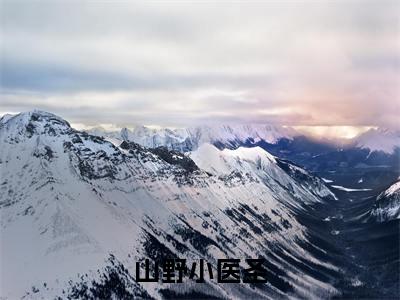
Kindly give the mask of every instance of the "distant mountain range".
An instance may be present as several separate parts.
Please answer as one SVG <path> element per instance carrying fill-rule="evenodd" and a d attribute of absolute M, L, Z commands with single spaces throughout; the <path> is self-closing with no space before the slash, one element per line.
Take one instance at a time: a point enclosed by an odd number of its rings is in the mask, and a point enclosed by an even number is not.
<path fill-rule="evenodd" d="M 283 137 L 293 137 L 297 134 L 295 130 L 291 128 L 287 128 L 279 126 L 265 125 L 221 125 L 217 126 L 202 126 L 179 129 L 170 129 L 166 128 L 160 129 L 153 129 L 142 126 L 135 127 L 132 131 L 124 127 L 119 131 L 114 131 L 110 132 L 104 130 L 100 127 L 88 130 L 89 133 L 111 139 L 121 142 L 123 140 L 135 142 L 143 146 L 153 148 L 163 146 L 175 150 L 184 152 L 194 150 L 204 143 L 208 143 L 215 144 L 219 143 L 231 147 L 239 146 L 244 143 L 249 139 L 256 141 L 266 141 L 272 143 L 276 142 Z"/>
<path fill-rule="evenodd" d="M 121 142 L 122 140 L 133 141 L 143 146 L 153 148 L 161 146 L 165 146 L 170 149 L 186 152 L 195 149 L 204 143 L 209 143 L 218 145 L 222 147 L 233 148 L 245 144 L 251 144 L 264 143 L 275 144 L 282 139 L 291 139 L 304 136 L 304 133 L 298 131 L 290 127 L 274 125 L 253 125 L 225 125 L 201 126 L 177 129 L 170 129 L 166 128 L 156 129 L 150 128 L 143 126 L 138 126 L 131 130 L 123 128 L 119 131 L 108 131 L 98 127 L 88 130 L 89 133 Z M 389 129 L 378 128 L 376 129 L 371 129 L 351 139 L 342 142 L 340 148 L 356 148 L 367 149 L 371 151 L 379 151 L 390 154 L 400 147 L 400 131 L 389 130 Z M 323 138 L 319 140 L 309 136 L 305 137 L 309 139 L 321 143 L 330 144 L 334 145 L 338 140 L 331 141 L 327 138 Z"/>

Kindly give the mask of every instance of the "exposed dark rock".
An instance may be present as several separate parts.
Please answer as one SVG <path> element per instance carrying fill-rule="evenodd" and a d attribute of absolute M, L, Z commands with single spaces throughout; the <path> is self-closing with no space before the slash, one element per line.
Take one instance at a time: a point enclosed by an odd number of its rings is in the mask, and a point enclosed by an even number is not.
<path fill-rule="evenodd" d="M 148 150 L 155 154 L 168 163 L 173 165 L 177 165 L 181 167 L 188 172 L 193 172 L 198 170 L 199 169 L 192 159 L 181 153 L 173 150 L 168 150 L 168 148 L 164 147 L 157 147 L 159 148 L 150 149 Z"/>

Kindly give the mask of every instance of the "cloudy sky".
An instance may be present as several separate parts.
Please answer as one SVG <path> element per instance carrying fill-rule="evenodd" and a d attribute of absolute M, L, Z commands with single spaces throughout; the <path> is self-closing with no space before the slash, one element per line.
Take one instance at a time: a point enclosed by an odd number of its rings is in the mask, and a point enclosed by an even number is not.
<path fill-rule="evenodd" d="M 289 125 L 326 125 L 399 127 L 400 103 L 400 1 L 287 1 L 227 2 L 166 2 L 90 1 L 32 1 L 26 2 L 1 0 L 1 84 L 0 113 L 25 111 L 37 108 L 57 113 L 73 122 L 90 125 L 110 123 L 128 125 L 142 124 L 179 127 L 199 123 L 269 123 Z"/>

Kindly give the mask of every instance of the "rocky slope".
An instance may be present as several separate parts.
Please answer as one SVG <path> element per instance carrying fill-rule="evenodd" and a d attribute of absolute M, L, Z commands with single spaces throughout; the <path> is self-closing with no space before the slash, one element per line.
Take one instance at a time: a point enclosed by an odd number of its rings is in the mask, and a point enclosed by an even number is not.
<path fill-rule="evenodd" d="M 400 219 L 400 180 L 394 183 L 377 197 L 374 205 L 371 210 L 371 214 L 377 221 L 382 222 L 388 221 L 396 219 Z"/>

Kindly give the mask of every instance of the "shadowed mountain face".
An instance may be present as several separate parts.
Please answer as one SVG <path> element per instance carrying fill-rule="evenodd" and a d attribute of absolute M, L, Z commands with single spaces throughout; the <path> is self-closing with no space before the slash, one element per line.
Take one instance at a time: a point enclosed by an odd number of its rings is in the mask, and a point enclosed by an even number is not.
<path fill-rule="evenodd" d="M 327 226 L 321 233 L 329 233 L 334 236 L 333 244 L 341 251 L 341 261 L 344 265 L 344 277 L 334 285 L 342 294 L 334 298 L 390 299 L 400 297 L 400 203 L 399 199 L 400 150 L 397 146 L 392 152 L 376 151 L 350 146 L 339 148 L 333 145 L 311 140 L 305 137 L 295 137 L 291 139 L 284 138 L 273 144 L 262 141 L 255 143 L 250 139 L 244 144 L 249 147 L 258 146 L 281 158 L 288 159 L 322 178 L 340 200 L 330 203 L 317 204 L 313 216 L 320 213 Z M 306 227 L 311 231 L 321 232 L 321 229 L 306 220 Z"/>
<path fill-rule="evenodd" d="M 277 143 L 268 143 L 264 141 L 255 142 L 248 140 L 243 146 L 250 147 L 258 146 L 279 157 L 287 159 L 324 178 L 330 180 L 334 179 L 336 183 L 359 188 L 371 188 L 382 189 L 388 186 L 400 176 L 400 148 L 395 148 L 393 152 L 373 151 L 363 148 L 358 148 L 350 146 L 339 147 L 332 144 L 316 141 L 303 136 L 290 139 L 284 138 L 280 139 Z"/>
<path fill-rule="evenodd" d="M 129 140 L 113 144 L 103 138 L 75 130 L 64 120 L 50 113 L 34 111 L 0 119 L 0 165 L 1 171 L 0 194 L 1 228 L 2 282 L 1 296 L 16 298 L 74 298 L 127 299 L 136 297 L 151 298 L 287 298 L 291 297 L 324 298 L 348 296 L 377 295 L 376 285 L 382 286 L 381 295 L 391 297 L 398 295 L 395 269 L 399 262 L 394 245 L 398 238 L 395 218 L 377 220 L 373 215 L 378 203 L 384 210 L 386 202 L 376 198 L 384 179 L 370 189 L 365 187 L 360 191 L 347 191 L 355 185 L 338 186 L 345 176 L 329 177 L 336 182 L 327 182 L 287 160 L 295 145 L 288 144 L 286 155 L 274 156 L 255 144 L 223 150 L 205 142 L 187 154 L 163 147 L 147 148 Z M 162 263 L 164 258 L 185 258 L 190 263 L 203 259 L 215 266 L 220 258 L 254 258 L 265 257 L 268 282 L 264 284 L 220 284 L 206 277 L 206 283 L 196 284 L 188 280 L 181 284 L 161 284 L 141 283 L 136 280 L 136 262 L 150 261 Z M 398 202 L 389 200 L 390 209 Z M 369 291 L 362 288 L 374 282 Z M 286 153 L 276 147 L 275 154 Z M 330 170 L 319 171 L 337 175 Z M 383 174 L 378 165 L 377 174 Z"/>

